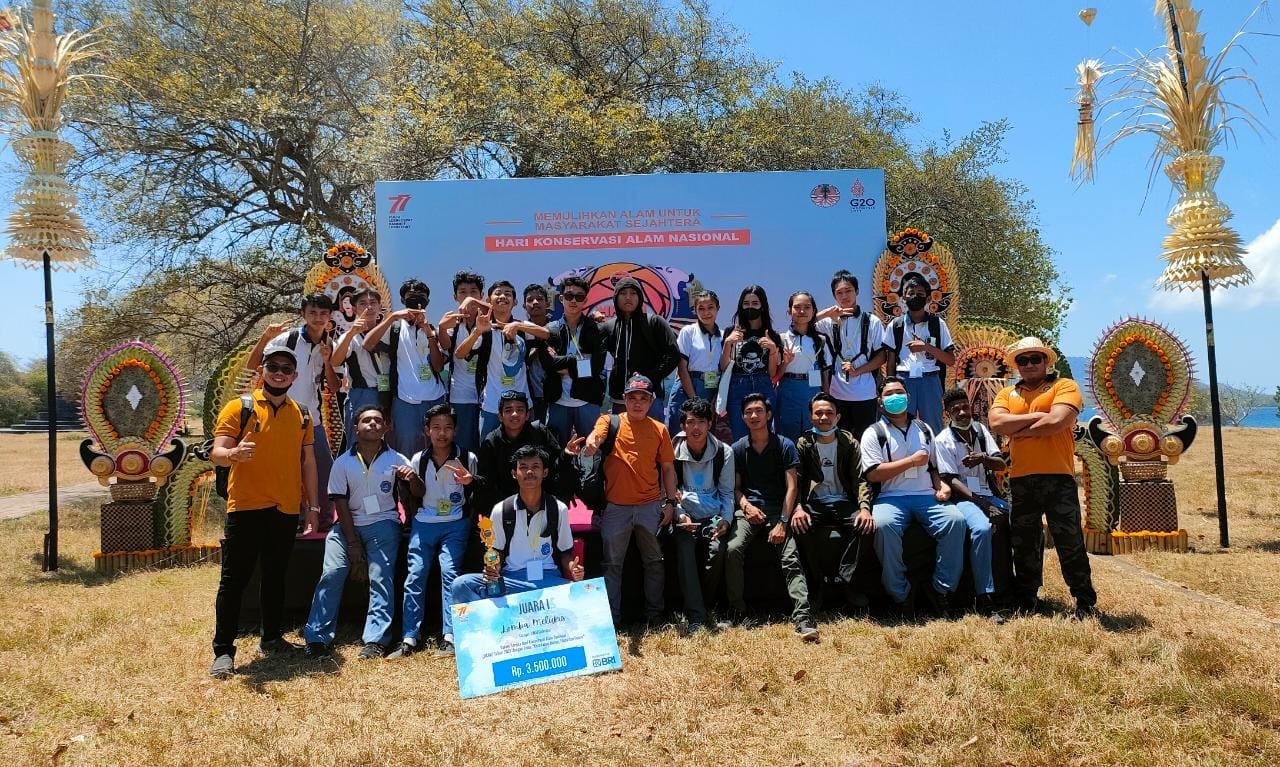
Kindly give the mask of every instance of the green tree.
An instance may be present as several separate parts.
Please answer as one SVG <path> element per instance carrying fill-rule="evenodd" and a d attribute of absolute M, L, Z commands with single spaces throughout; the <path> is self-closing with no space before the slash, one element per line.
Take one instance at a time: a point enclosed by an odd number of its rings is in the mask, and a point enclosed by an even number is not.
<path fill-rule="evenodd" d="M 1277 416 L 1280 416 L 1280 386 L 1277 386 L 1274 394 L 1273 395 L 1273 400 L 1275 404 Z"/>
<path fill-rule="evenodd" d="M 0 351 L 0 427 L 5 427 L 29 419 L 35 415 L 41 401 L 30 391 L 26 384 L 26 371 L 22 370 L 10 355 Z"/>

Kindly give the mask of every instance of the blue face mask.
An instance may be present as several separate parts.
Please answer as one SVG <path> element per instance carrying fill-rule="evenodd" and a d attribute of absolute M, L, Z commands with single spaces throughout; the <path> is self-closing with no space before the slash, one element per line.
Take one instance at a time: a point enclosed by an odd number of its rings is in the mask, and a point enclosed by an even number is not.
<path fill-rule="evenodd" d="M 908 396 L 904 393 L 895 393 L 883 397 L 883 407 L 886 413 L 893 415 L 898 415 L 906 412 L 908 405 Z"/>
<path fill-rule="evenodd" d="M 827 431 L 820 430 L 815 427 L 812 431 L 819 436 L 825 437 L 834 435 L 837 431 L 839 427 L 833 427 Z"/>

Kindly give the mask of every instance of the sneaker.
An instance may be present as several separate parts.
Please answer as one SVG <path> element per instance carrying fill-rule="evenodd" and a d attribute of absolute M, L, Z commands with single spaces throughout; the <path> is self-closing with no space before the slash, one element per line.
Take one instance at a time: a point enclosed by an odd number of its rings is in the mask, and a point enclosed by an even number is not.
<path fill-rule="evenodd" d="M 358 657 L 362 660 L 367 660 L 385 657 L 385 649 L 379 644 L 375 642 L 367 642 L 363 647 Z"/>
<path fill-rule="evenodd" d="M 757 621 L 746 612 L 733 610 L 715 624 L 717 629 L 724 630 L 735 627 L 751 629 L 757 625 Z"/>
<path fill-rule="evenodd" d="M 331 650 L 325 643 L 317 642 L 308 642 L 304 647 L 303 652 L 306 657 L 312 659 L 323 659 L 331 656 Z"/>
<path fill-rule="evenodd" d="M 819 633 L 818 629 L 811 620 L 805 620 L 796 625 L 796 632 L 803 641 L 815 643 L 819 642 Z"/>
<path fill-rule="evenodd" d="M 234 659 L 232 655 L 228 654 L 221 654 L 216 657 L 209 671 L 209 677 L 216 679 L 229 679 L 234 673 Z"/>
<path fill-rule="evenodd" d="M 1074 618 L 1078 620 L 1087 620 L 1092 618 L 1096 618 L 1100 615 L 1096 605 L 1090 604 L 1077 603 L 1074 613 Z"/>
<path fill-rule="evenodd" d="M 948 619 L 951 617 L 951 608 L 948 594 L 941 592 L 932 587 L 926 591 L 926 597 L 932 609 L 939 618 Z"/>
<path fill-rule="evenodd" d="M 1013 611 L 1016 616 L 1029 616 L 1038 614 L 1040 606 L 1039 600 L 1035 597 L 1023 597 L 1015 600 L 1013 604 Z"/>
<path fill-rule="evenodd" d="M 384 657 L 388 660 L 398 660 L 410 656 L 419 650 L 416 645 L 406 641 L 402 641 L 396 649 Z"/>
<path fill-rule="evenodd" d="M 907 596 L 907 599 L 901 602 L 894 602 L 893 613 L 896 618 L 903 622 L 914 623 L 917 619 L 914 596 L 914 594 Z"/>
<path fill-rule="evenodd" d="M 451 641 L 445 640 L 436 649 L 433 654 L 434 657 L 447 657 L 454 656 L 456 653 L 454 645 Z"/>
<path fill-rule="evenodd" d="M 700 632 L 708 631 L 708 627 L 702 623 L 697 621 L 691 621 L 686 624 L 684 632 L 686 636 L 692 636 Z"/>
<path fill-rule="evenodd" d="M 279 656 L 287 656 L 296 652 L 302 649 L 300 645 L 293 643 L 282 637 L 278 637 L 273 639 L 265 639 L 261 640 L 257 650 L 257 655 L 261 657 L 267 658 Z"/>

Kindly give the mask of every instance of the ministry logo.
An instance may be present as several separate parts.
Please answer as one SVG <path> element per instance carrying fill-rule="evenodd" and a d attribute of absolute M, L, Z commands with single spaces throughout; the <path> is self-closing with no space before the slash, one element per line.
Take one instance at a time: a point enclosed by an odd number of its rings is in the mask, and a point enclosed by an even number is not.
<path fill-rule="evenodd" d="M 876 209 L 878 201 L 873 197 L 866 196 L 866 190 L 860 179 L 855 179 L 850 189 L 851 197 L 849 204 L 853 211 L 858 212 Z"/>
<path fill-rule="evenodd" d="M 391 203 L 388 210 L 387 227 L 391 229 L 407 230 L 411 228 L 413 219 L 405 214 L 411 195 L 407 193 L 389 196 L 387 200 Z"/>

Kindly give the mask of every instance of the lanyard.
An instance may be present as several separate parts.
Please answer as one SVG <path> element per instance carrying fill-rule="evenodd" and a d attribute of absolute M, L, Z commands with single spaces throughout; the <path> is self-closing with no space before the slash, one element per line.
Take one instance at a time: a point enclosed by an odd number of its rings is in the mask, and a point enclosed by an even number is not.
<path fill-rule="evenodd" d="M 566 329 L 568 336 L 568 343 L 570 356 L 581 357 L 580 351 L 581 346 L 582 323 L 580 319 L 575 332 L 569 330 L 566 321 Z"/>
<path fill-rule="evenodd" d="M 842 356 L 847 361 L 852 361 L 860 355 L 861 341 L 861 317 L 860 313 L 852 316 L 839 318 L 840 325 L 839 329 L 842 341 Z M 851 328 L 855 328 L 858 334 L 856 340 L 849 332 Z"/>

